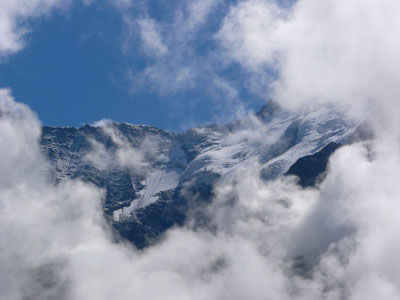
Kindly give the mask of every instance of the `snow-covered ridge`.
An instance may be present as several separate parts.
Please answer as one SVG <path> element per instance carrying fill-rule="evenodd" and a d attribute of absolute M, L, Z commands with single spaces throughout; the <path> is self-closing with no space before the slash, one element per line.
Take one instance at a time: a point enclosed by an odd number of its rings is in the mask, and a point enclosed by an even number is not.
<path fill-rule="evenodd" d="M 331 142 L 341 142 L 354 133 L 360 123 L 346 119 L 346 110 L 327 106 L 315 105 L 294 113 L 290 113 L 280 108 L 275 104 L 269 103 L 255 117 L 244 120 L 233 130 L 224 132 L 217 139 L 215 133 L 211 137 L 210 145 L 202 149 L 198 155 L 189 165 L 185 173 L 186 178 L 206 170 L 226 176 L 241 164 L 258 162 L 266 179 L 271 179 L 286 172 L 293 163 L 301 157 L 317 152 Z"/>

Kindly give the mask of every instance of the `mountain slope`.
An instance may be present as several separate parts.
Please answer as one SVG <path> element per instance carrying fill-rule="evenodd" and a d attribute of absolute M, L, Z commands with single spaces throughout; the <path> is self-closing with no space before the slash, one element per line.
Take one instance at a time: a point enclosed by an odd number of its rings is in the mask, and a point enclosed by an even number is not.
<path fill-rule="evenodd" d="M 192 129 L 180 134 L 172 133 L 149 126 L 110 122 L 84 126 L 80 128 L 58 127 L 44 127 L 41 142 L 44 151 L 51 163 L 53 175 L 58 182 L 68 178 L 80 178 L 106 190 L 106 196 L 103 205 L 105 215 L 119 234 L 141 248 L 155 241 L 161 233 L 172 226 L 184 224 L 189 207 L 198 207 L 212 200 L 214 184 L 221 178 L 227 178 L 239 168 L 257 164 L 263 179 L 270 180 L 285 174 L 299 158 L 316 153 L 331 143 L 341 143 L 352 135 L 359 124 L 346 120 L 344 111 L 327 106 L 315 105 L 294 113 L 287 112 L 274 103 L 268 102 L 257 114 L 246 119 L 220 126 L 212 125 Z"/>

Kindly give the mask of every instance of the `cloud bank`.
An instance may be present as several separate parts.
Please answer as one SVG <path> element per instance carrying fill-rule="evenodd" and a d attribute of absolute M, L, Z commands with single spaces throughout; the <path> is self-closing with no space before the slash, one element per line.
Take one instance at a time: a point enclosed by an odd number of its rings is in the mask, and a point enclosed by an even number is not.
<path fill-rule="evenodd" d="M 398 52 L 400 47 L 397 37 L 400 30 L 398 15 L 399 3 L 392 0 L 378 1 L 320 1 L 306 0 L 298 1 L 288 8 L 281 8 L 274 1 L 249 0 L 239 2 L 231 7 L 218 34 L 221 48 L 228 59 L 241 65 L 252 74 L 252 81 L 256 84 L 268 74 L 274 74 L 264 89 L 271 88 L 271 97 L 290 108 L 297 108 L 312 101 L 321 101 L 357 105 L 359 110 L 363 109 L 370 110 L 370 105 L 381 104 L 396 105 L 398 92 L 396 83 L 400 77 L 399 69 L 393 67 L 399 64 Z"/>
<path fill-rule="evenodd" d="M 102 216 L 100 204 L 103 193 L 94 187 L 77 181 L 68 181 L 56 186 L 46 175 L 47 164 L 42 157 L 38 142 L 40 135 L 40 124 L 35 115 L 24 105 L 14 102 L 9 92 L 2 90 L 1 95 L 1 117 L 0 121 L 1 141 L 4 146 L 1 155 L 1 160 L 4 165 L 1 172 L 0 214 L 2 247 L 0 257 L 2 281 L 0 291 L 2 298 L 13 299 L 108 299 L 112 297 L 128 299 L 134 296 L 140 299 L 155 299 L 159 298 L 174 299 L 230 298 L 236 295 L 253 295 L 257 298 L 265 293 L 258 289 L 266 283 L 271 286 L 271 294 L 280 295 L 283 291 L 281 273 L 271 283 L 270 279 L 275 267 L 265 264 L 263 257 L 252 244 L 242 237 L 222 232 L 217 235 L 204 231 L 196 232 L 188 228 L 177 229 L 170 232 L 163 243 L 140 253 L 127 244 L 113 242 Z M 254 280 L 242 271 L 242 263 L 249 259 L 252 263 L 247 267 L 250 273 L 268 276 Z"/>

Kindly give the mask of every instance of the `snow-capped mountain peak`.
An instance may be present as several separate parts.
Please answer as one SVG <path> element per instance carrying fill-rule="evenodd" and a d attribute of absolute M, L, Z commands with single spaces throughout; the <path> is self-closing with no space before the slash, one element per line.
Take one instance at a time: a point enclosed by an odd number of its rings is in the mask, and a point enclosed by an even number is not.
<path fill-rule="evenodd" d="M 315 104 L 295 112 L 289 112 L 273 102 L 268 102 L 258 113 L 242 120 L 219 126 L 213 125 L 195 128 L 179 134 L 169 132 L 150 126 L 111 122 L 101 122 L 79 128 L 43 127 L 42 146 L 51 162 L 55 176 L 59 181 L 65 178 L 80 178 L 106 189 L 106 198 L 103 204 L 104 211 L 119 232 L 140 247 L 147 245 L 149 241 L 167 228 L 184 220 L 188 200 L 181 193 L 183 186 L 201 195 L 203 200 L 208 201 L 214 183 L 222 178 L 227 179 L 239 168 L 258 164 L 262 178 L 270 180 L 286 173 L 299 158 L 316 153 L 330 143 L 341 143 L 354 133 L 359 124 L 346 118 L 346 110 L 329 105 Z"/>

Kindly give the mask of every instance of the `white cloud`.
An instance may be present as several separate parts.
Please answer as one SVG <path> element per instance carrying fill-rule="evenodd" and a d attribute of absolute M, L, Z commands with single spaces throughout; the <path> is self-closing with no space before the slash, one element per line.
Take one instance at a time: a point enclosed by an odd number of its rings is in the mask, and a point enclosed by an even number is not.
<path fill-rule="evenodd" d="M 64 1 L 56 0 L 2 0 L 0 3 L 0 54 L 1 56 L 13 53 L 22 49 L 26 43 L 26 34 L 31 30 L 27 23 L 31 19 L 47 15 L 54 9 L 58 9 L 66 7 L 70 1 L 68 0 Z"/>
<path fill-rule="evenodd" d="M 221 41 L 222 45 L 230 58 L 241 63 L 245 67 L 256 70 L 263 67 L 268 63 L 273 63 L 277 55 L 277 47 L 274 35 L 274 32 L 279 24 L 280 17 L 284 14 L 272 1 L 255 0 L 253 1 L 245 1 L 239 2 L 237 6 L 231 8 L 229 12 L 225 18 L 221 29 L 217 36 Z"/>
<path fill-rule="evenodd" d="M 363 144 L 345 147 L 337 152 L 332 159 L 329 175 L 321 186 L 320 199 L 296 234 L 298 243 L 293 243 L 294 247 L 304 254 L 312 252 L 313 245 L 318 245 L 316 250 L 324 252 L 316 272 L 322 272 L 328 284 L 334 288 L 340 290 L 340 286 L 344 287 L 348 299 L 360 299 L 361 295 L 366 299 L 386 298 L 394 299 L 399 297 L 398 264 L 396 257 L 398 239 L 396 232 L 399 225 L 395 212 L 399 210 L 397 200 L 400 191 L 396 183 L 400 162 L 398 157 L 399 151 L 396 139 L 375 141 L 371 148 L 374 154 L 373 159 Z M 336 279 L 335 274 L 339 275 Z"/>
<path fill-rule="evenodd" d="M 138 22 L 142 43 L 143 50 L 146 55 L 151 56 L 155 56 L 155 57 L 164 55 L 168 53 L 168 47 L 163 43 L 162 38 L 161 30 L 159 25 L 153 20 L 149 18 L 140 18 Z"/>
<path fill-rule="evenodd" d="M 188 1 L 186 5 L 183 7 L 182 11 L 178 11 L 176 16 L 175 22 L 175 26 L 176 30 L 183 32 L 190 32 L 198 30 L 200 26 L 204 25 L 213 9 L 215 9 L 221 1 L 219 0 L 205 0 L 203 1 Z M 190 39 L 189 35 L 180 37 L 186 40 L 186 39 Z"/>
<path fill-rule="evenodd" d="M 114 167 L 123 168 L 136 172 L 145 172 L 145 170 L 149 165 L 146 161 L 144 153 L 144 149 L 141 148 L 145 143 L 149 141 L 150 137 L 144 141 L 140 147 L 133 147 L 129 141 L 120 133 L 113 123 L 108 120 L 104 120 L 96 122 L 96 126 L 100 126 L 105 135 L 109 137 L 116 147 L 116 149 L 108 149 L 101 143 L 94 139 L 90 139 L 91 146 L 92 150 L 85 157 L 87 160 L 99 169 L 106 169 Z M 156 149 L 156 142 L 152 147 Z M 151 152 L 146 154 L 150 156 Z"/>
<path fill-rule="evenodd" d="M 279 8 L 272 1 L 262 0 L 247 0 L 232 6 L 218 35 L 221 46 L 227 58 L 239 63 L 252 73 L 254 79 L 266 73 L 273 74 L 269 78 L 277 77 L 269 87 L 272 91 L 272 96 L 286 106 L 296 108 L 311 101 L 330 101 L 338 103 L 354 102 L 367 107 L 371 102 L 388 101 L 397 95 L 397 82 L 400 77 L 399 69 L 392 67 L 399 63 L 398 53 L 400 45 L 396 37 L 399 33 L 398 2 L 393 0 L 375 1 L 371 0 L 365 1 L 356 0 L 344 1 L 317 1 L 307 0 L 299 1 L 289 8 Z M 266 92 L 268 86 L 263 86 Z"/>
<path fill-rule="evenodd" d="M 207 72 L 207 66 L 201 66 L 206 63 L 200 56 L 195 53 L 195 46 L 197 35 L 197 31 L 201 29 L 204 25 L 212 9 L 218 3 L 211 1 L 198 1 L 196 0 L 177 5 L 177 9 L 173 12 L 173 16 L 170 20 L 162 22 L 148 16 L 138 17 L 132 17 L 125 14 L 125 20 L 128 40 L 124 46 L 125 52 L 134 51 L 131 46 L 135 44 L 130 39 L 138 33 L 140 37 L 140 46 L 145 56 L 148 59 L 147 64 L 143 71 L 133 72 L 132 77 L 133 84 L 137 87 L 145 87 L 149 86 L 163 94 L 193 88 L 202 75 L 203 70 Z"/>
<path fill-rule="evenodd" d="M 174 94 L 179 95 L 191 91 L 199 91 L 207 95 L 217 103 L 222 102 L 221 106 L 228 107 L 233 103 L 239 104 L 237 88 L 228 80 L 218 74 L 218 58 L 214 57 L 212 51 L 207 49 L 198 50 L 200 44 L 210 44 L 214 41 L 210 33 L 209 22 L 213 21 L 220 12 L 222 1 L 204 1 L 192 0 L 176 3 L 165 15 L 169 17 L 158 19 L 150 16 L 147 12 L 139 13 L 139 16 L 122 11 L 125 28 L 125 37 L 123 45 L 123 51 L 128 56 L 132 53 L 137 56 L 137 49 L 142 54 L 146 64 L 141 70 L 131 68 L 127 73 L 128 80 L 131 84 L 133 91 L 140 90 L 150 90 L 158 94 L 162 97 Z M 224 110 L 216 109 L 219 113 Z M 232 110 L 227 114 L 232 115 Z"/>
<path fill-rule="evenodd" d="M 282 274 L 275 275 L 275 267 L 266 264 L 263 257 L 254 246 L 242 238 L 223 234 L 216 236 L 206 232 L 195 232 L 189 229 L 177 229 L 170 232 L 164 243 L 140 253 L 129 246 L 112 243 L 104 224 L 100 203 L 103 193 L 94 187 L 77 181 L 68 181 L 58 185 L 49 182 L 41 171 L 45 163 L 41 155 L 39 146 L 40 126 L 35 116 L 26 106 L 13 102 L 8 92 L 2 91 L 1 99 L 0 135 L 3 147 L 0 159 L 3 167 L 0 172 L 2 178 L 8 178 L 0 187 L 0 235 L 1 297 L 9 299 L 35 298 L 40 299 L 85 299 L 89 297 L 99 299 L 119 298 L 128 299 L 133 296 L 143 299 L 224 299 L 241 298 L 248 294 L 254 299 L 262 298 L 267 294 L 275 297 L 284 293 L 284 278 Z M 257 279 L 249 277 L 248 273 L 257 274 Z M 247 272 L 243 272 L 243 265 L 247 261 Z"/>
<path fill-rule="evenodd" d="M 291 299 L 355 299 L 398 298 L 399 276 L 397 262 L 398 196 L 400 191 L 396 182 L 400 168 L 398 139 L 380 139 L 372 144 L 358 144 L 342 148 L 332 158 L 328 176 L 319 189 L 300 189 L 289 177 L 266 183 L 259 178 L 259 164 L 245 166 L 218 184 L 213 204 L 206 209 L 214 226 L 212 232 L 187 227 L 172 229 L 159 244 L 139 253 L 128 245 L 113 243 L 103 219 L 100 204 L 103 193 L 95 187 L 75 181 L 69 181 L 57 186 L 47 180 L 44 172 L 46 164 L 39 149 L 40 127 L 37 118 L 26 106 L 13 102 L 8 91 L 1 91 L 0 139 L 3 146 L 0 158 L 2 163 L 0 193 L 0 237 L 1 241 L 0 262 L 2 273 L 1 296 L 10 299 L 36 297 L 40 299 L 60 298 L 62 294 L 65 299 L 87 299 L 88 295 L 97 299 L 107 299 L 111 296 L 121 299 L 129 298 L 133 295 L 139 298 L 192 299 L 263 299 L 268 298 Z M 308 278 L 297 275 L 307 271 L 303 266 L 308 267 Z"/>
<path fill-rule="evenodd" d="M 216 234 L 200 230 L 193 230 L 189 227 L 171 230 L 163 242 L 139 253 L 129 245 L 113 243 L 102 216 L 100 201 L 104 194 L 95 187 L 76 181 L 67 181 L 58 185 L 48 181 L 44 172 L 45 166 L 39 147 L 40 127 L 37 118 L 26 106 L 13 102 L 8 92 L 2 91 L 1 98 L 0 137 L 3 145 L 0 160 L 5 167 L 0 170 L 1 178 L 7 178 L 0 186 L 0 271 L 2 279 L 0 286 L 0 297 L 10 299 L 32 298 L 45 299 L 85 299 L 89 298 L 108 299 L 112 296 L 121 299 L 128 299 L 133 296 L 143 299 L 240 299 L 246 297 L 261 299 L 268 297 L 290 299 L 287 289 L 288 279 L 281 268 L 282 242 L 288 237 L 280 231 L 297 223 L 300 215 L 285 212 L 284 206 L 272 199 L 278 194 L 280 200 L 299 190 L 293 185 L 287 190 L 278 184 L 273 184 L 268 188 L 259 179 L 247 177 L 252 185 L 251 202 L 246 201 L 240 193 L 240 205 L 231 208 L 225 201 L 227 188 L 236 189 L 227 182 L 219 193 L 220 201 L 215 203 L 219 213 L 216 218 L 219 229 Z M 295 207 L 302 207 L 303 203 L 310 203 L 306 197 L 310 192 L 297 194 L 292 200 Z M 271 198 L 271 205 L 256 203 Z M 236 218 L 226 219 L 232 209 Z M 266 233 L 272 239 L 262 239 Z M 242 187 L 251 188 L 244 181 Z"/>

